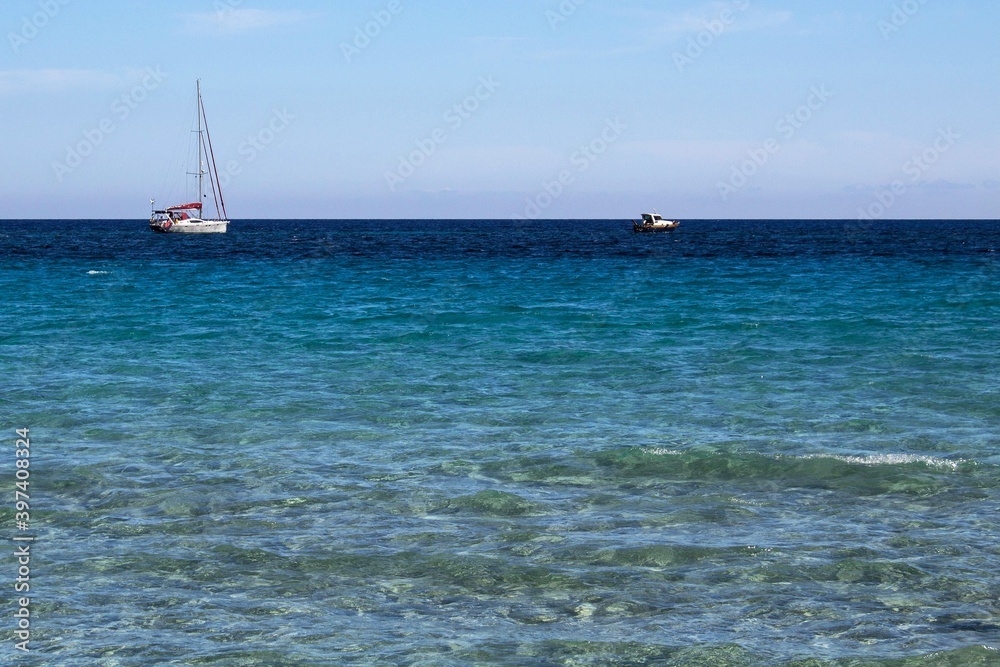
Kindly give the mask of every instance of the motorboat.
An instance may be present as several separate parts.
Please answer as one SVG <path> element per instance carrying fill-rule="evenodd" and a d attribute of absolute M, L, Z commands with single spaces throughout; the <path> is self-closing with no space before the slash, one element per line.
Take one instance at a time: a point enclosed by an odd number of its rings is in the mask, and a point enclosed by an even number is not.
<path fill-rule="evenodd" d="M 641 217 L 641 222 L 633 221 L 633 229 L 635 233 L 669 231 L 674 229 L 681 225 L 679 221 L 666 220 L 659 213 L 644 213 Z"/>

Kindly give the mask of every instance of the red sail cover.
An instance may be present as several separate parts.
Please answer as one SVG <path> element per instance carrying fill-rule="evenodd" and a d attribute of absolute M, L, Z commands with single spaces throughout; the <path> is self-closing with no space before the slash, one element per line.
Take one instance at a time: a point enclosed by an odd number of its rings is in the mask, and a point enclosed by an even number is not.
<path fill-rule="evenodd" d="M 190 203 L 188 204 L 174 206 L 167 208 L 166 211 L 198 210 L 202 208 L 202 203 Z"/>

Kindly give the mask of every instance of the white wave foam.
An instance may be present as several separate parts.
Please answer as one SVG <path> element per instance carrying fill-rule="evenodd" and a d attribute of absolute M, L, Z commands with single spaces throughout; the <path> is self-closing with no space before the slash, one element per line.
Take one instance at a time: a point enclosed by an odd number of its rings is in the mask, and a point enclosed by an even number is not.
<path fill-rule="evenodd" d="M 856 465 L 876 466 L 883 465 L 903 465 L 921 463 L 930 467 L 953 471 L 968 462 L 964 460 L 947 460 L 929 456 L 909 454 L 886 454 L 862 456 L 824 455 L 817 454 L 803 457 L 809 459 L 824 458 L 837 460 Z"/>
<path fill-rule="evenodd" d="M 682 452 L 677 450 L 672 450 L 660 447 L 641 447 L 641 453 L 656 456 L 677 456 L 682 454 Z"/>
<path fill-rule="evenodd" d="M 800 456 L 780 454 L 767 455 L 779 460 L 783 458 L 807 460 L 820 459 L 836 460 L 854 465 L 870 466 L 923 464 L 929 467 L 944 470 L 956 471 L 962 466 L 971 462 L 964 459 L 953 460 L 943 459 L 925 455 L 907 454 L 883 454 L 859 456 L 828 454 L 812 454 Z M 654 456 L 678 456 L 683 455 L 684 451 L 658 447 L 648 447 L 640 447 L 642 453 Z"/>

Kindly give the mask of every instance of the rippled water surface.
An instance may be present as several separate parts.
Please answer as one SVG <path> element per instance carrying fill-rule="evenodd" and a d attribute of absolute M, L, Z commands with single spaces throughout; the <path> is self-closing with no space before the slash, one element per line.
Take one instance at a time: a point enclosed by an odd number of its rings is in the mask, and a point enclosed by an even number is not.
<path fill-rule="evenodd" d="M 0 423 L 32 433 L 33 650 L 21 664 L 80 666 L 187 665 L 494 665 L 933 666 L 1000 665 L 1000 418 L 998 222 L 690 221 L 668 235 L 636 235 L 618 221 L 235 222 L 226 236 L 153 235 L 142 222 L 0 222 Z M 12 535 L 14 503 L 5 502 L 0 519 Z"/>

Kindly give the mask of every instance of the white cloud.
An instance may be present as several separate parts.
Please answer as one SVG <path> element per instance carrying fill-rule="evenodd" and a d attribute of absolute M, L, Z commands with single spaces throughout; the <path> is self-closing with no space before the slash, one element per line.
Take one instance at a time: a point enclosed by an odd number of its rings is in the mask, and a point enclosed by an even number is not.
<path fill-rule="evenodd" d="M 225 8 L 217 11 L 198 13 L 191 13 L 182 15 L 187 29 L 201 32 L 220 33 L 241 33 L 248 32 L 305 21 L 308 17 L 305 13 L 298 11 L 289 11 L 231 8 Z"/>

